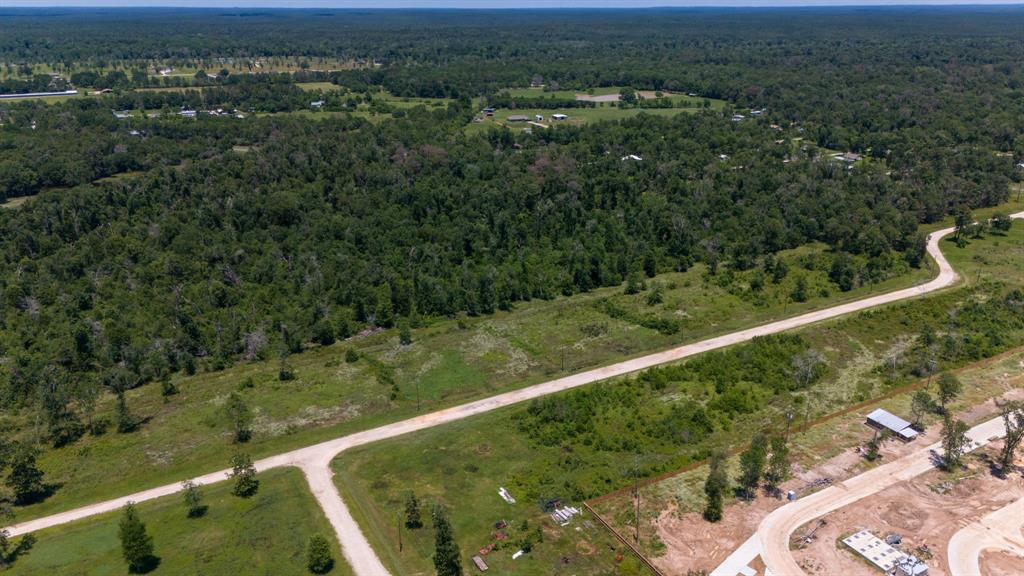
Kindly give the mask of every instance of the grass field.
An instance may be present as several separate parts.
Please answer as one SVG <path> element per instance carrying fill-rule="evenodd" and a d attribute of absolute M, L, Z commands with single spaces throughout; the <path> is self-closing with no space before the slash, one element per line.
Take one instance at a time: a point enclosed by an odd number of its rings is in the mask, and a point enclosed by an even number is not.
<path fill-rule="evenodd" d="M 448 509 L 467 573 L 476 572 L 469 559 L 494 542 L 499 544 L 482 557 L 494 573 L 524 576 L 538 574 L 579 575 L 650 574 L 616 538 L 587 512 L 573 518 L 568 526 L 559 526 L 537 504 L 512 491 L 518 502 L 510 505 L 500 498 L 498 492 L 503 461 L 521 461 L 529 457 L 514 441 L 504 442 L 507 436 L 483 430 L 472 422 L 461 422 L 443 428 L 427 430 L 408 445 L 396 443 L 391 447 L 397 450 L 379 466 L 369 458 L 344 459 L 335 462 L 336 482 L 349 508 L 389 571 L 397 576 L 426 576 L 434 573 L 431 562 L 435 536 L 428 520 L 422 529 L 410 530 L 401 526 L 406 492 L 415 488 L 426 519 L 434 502 L 441 502 Z M 539 529 L 544 540 L 533 544 L 530 552 L 517 559 L 511 559 L 525 536 Z M 438 463 L 435 470 L 444 480 L 431 479 L 430 484 L 412 484 L 411 479 L 426 479 L 421 469 L 427 457 Z M 367 494 L 365 480 L 377 476 Z M 397 547 L 399 528 L 402 532 L 403 550 Z M 508 527 L 496 529 L 498 521 L 506 523 Z M 495 535 L 503 532 L 506 538 L 499 540 Z M 433 440 L 447 443 L 434 445 Z"/>
<path fill-rule="evenodd" d="M 256 496 L 244 499 L 230 495 L 231 482 L 225 482 L 203 488 L 207 513 L 199 518 L 187 518 L 181 496 L 175 495 L 136 505 L 138 512 L 154 542 L 155 554 L 161 561 L 150 574 L 156 576 L 216 576 L 231 574 L 278 576 L 306 574 L 305 553 L 307 541 L 313 534 L 322 534 L 332 542 L 335 566 L 331 574 L 342 576 L 352 574 L 340 554 L 330 525 L 309 492 L 301 472 L 296 469 L 281 469 L 259 474 L 260 486 Z M 37 533 L 38 541 L 30 551 L 18 558 L 6 574 L 30 576 L 122 575 L 127 572 L 118 541 L 119 512 L 98 516 Z"/>
<path fill-rule="evenodd" d="M 668 108 L 648 109 L 630 108 L 624 109 L 611 105 L 592 108 L 575 108 L 562 110 L 540 109 L 496 109 L 493 117 L 485 117 L 482 122 L 474 122 L 468 125 L 466 129 L 467 133 L 473 133 L 484 132 L 493 127 L 505 127 L 515 131 L 532 130 L 539 127 L 525 122 L 515 123 L 506 122 L 509 115 L 525 115 L 532 121 L 536 115 L 543 115 L 545 120 L 541 123 L 552 127 L 565 124 L 570 125 L 582 125 L 595 122 L 619 120 L 634 117 L 640 114 L 647 114 L 668 117 L 686 113 L 694 113 L 702 110 L 698 108 Z M 550 116 L 555 113 L 565 113 L 570 118 L 562 121 L 552 121 Z"/>
<path fill-rule="evenodd" d="M 339 91 L 344 89 L 340 86 L 329 82 L 307 82 L 303 83 L 302 82 L 294 84 L 304 91 Z"/>
<path fill-rule="evenodd" d="M 7 209 L 16 209 L 22 206 L 34 196 L 21 196 L 6 199 L 3 203 L 0 203 L 0 208 Z"/>
<path fill-rule="evenodd" d="M 709 446 L 739 445 L 767 424 L 781 421 L 784 404 L 773 402 L 717 431 L 705 442 L 678 448 L 651 445 L 592 448 L 575 443 L 547 446 L 530 441 L 518 428 L 518 419 L 527 409 L 515 406 L 397 439 L 355 449 L 341 455 L 335 462 L 338 483 L 379 553 L 397 574 L 427 574 L 431 542 L 428 532 L 406 537 L 406 553 L 395 550 L 396 528 L 390 518 L 401 511 L 405 495 L 413 489 L 422 501 L 443 503 L 449 510 L 464 554 L 487 544 L 495 520 L 545 522 L 537 502 L 582 491 L 586 498 L 630 485 L 635 453 L 644 455 L 636 462 L 651 475 L 677 468 L 700 457 Z M 882 394 L 905 380 L 891 380 L 882 366 L 903 352 L 919 331 L 921 318 L 941 316 L 950 308 L 980 295 L 971 288 L 993 280 L 1000 282 L 999 292 L 1024 283 L 1024 227 L 1018 223 L 1008 236 L 989 236 L 961 249 L 949 241 L 944 247 L 957 268 L 963 271 L 969 285 L 934 296 L 807 327 L 798 332 L 827 360 L 827 376 L 802 395 L 804 407 L 796 420 L 812 419 Z M 673 404 L 690 398 L 702 402 L 700 388 L 673 385 L 653 395 L 627 380 L 620 380 L 642 398 L 640 405 L 605 406 L 596 414 L 597 427 L 642 427 L 654 419 L 650 404 Z M 535 548 L 540 566 L 579 550 L 573 539 L 557 538 L 558 529 L 551 525 L 553 537 Z M 615 506 L 601 509 L 625 531 L 633 526 L 625 497 Z M 651 521 L 668 499 L 680 494 L 679 489 L 652 490 L 646 520 Z M 602 564 L 578 565 L 573 574 L 599 573 L 614 568 L 614 564 Z M 520 501 L 511 507 L 496 494 L 499 487 L 507 487 Z M 520 568 L 506 556 L 498 556 L 503 572 Z M 1024 333 L 1005 333 L 1006 342 L 1024 342 Z M 608 430 L 599 434 L 616 441 L 621 435 Z M 657 551 L 658 542 L 648 539 L 648 550 Z M 965 394 L 965 402 L 977 395 Z"/>
<path fill-rule="evenodd" d="M 558 90 L 546 91 L 542 88 L 523 87 L 517 88 L 510 88 L 499 90 L 498 93 L 508 93 L 511 97 L 528 98 L 549 97 L 565 99 L 566 98 L 575 98 L 576 94 L 588 94 L 597 96 L 617 94 L 621 92 L 622 87 L 616 86 L 611 87 L 600 87 L 587 90 L 578 91 L 572 90 Z"/>

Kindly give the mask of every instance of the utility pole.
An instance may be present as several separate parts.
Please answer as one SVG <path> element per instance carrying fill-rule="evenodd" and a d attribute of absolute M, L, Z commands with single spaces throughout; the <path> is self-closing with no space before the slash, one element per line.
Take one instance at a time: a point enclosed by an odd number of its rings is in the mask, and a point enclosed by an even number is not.
<path fill-rule="evenodd" d="M 399 548 L 400 553 L 403 551 L 402 532 L 402 527 L 401 512 L 396 515 L 397 520 L 398 540 Z"/>
<path fill-rule="evenodd" d="M 417 412 L 419 413 L 421 409 L 420 392 L 420 384 L 418 378 L 416 381 L 416 392 L 417 408 Z"/>
<path fill-rule="evenodd" d="M 634 465 L 634 483 L 635 505 L 635 542 L 639 544 L 640 526 L 640 507 L 639 476 L 639 455 L 635 452 Z"/>

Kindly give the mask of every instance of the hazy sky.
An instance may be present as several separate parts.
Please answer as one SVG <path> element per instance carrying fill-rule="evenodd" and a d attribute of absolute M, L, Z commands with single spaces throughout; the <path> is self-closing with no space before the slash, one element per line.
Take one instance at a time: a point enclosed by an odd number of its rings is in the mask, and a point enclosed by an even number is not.
<path fill-rule="evenodd" d="M 866 5 L 912 5 L 1001 4 L 1023 4 L 1023 0 L 770 0 L 0 0 L 0 7 L 85 6 L 151 6 L 211 7 L 370 8 L 548 8 L 573 7 L 634 8 L 668 6 L 821 6 Z"/>

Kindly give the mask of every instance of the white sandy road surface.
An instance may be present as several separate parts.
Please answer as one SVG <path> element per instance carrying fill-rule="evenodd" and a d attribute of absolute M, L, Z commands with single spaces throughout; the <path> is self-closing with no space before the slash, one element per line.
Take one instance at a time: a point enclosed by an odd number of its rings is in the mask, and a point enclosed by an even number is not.
<path fill-rule="evenodd" d="M 790 538 L 796 529 L 814 519 L 851 504 L 900 482 L 911 479 L 934 468 L 938 462 L 942 443 L 935 443 L 903 457 L 776 509 L 763 519 L 756 532 L 713 571 L 710 576 L 734 576 L 758 556 L 762 557 L 768 572 L 775 576 L 802 576 L 804 572 L 790 553 Z M 972 451 L 1006 434 L 1002 418 L 994 418 L 970 429 L 968 435 L 971 441 L 968 450 Z M 971 574 L 952 571 L 957 576 Z M 974 556 L 976 565 L 979 549 Z"/>
<path fill-rule="evenodd" d="M 952 232 L 951 228 L 933 233 L 929 238 L 927 249 L 938 265 L 939 273 L 933 280 L 921 285 L 836 306 L 595 369 L 375 428 L 260 460 L 255 463 L 258 471 L 284 466 L 296 466 L 303 470 L 313 493 L 336 531 L 346 560 L 358 576 L 380 576 L 388 573 L 346 507 L 332 481 L 329 463 L 344 450 L 454 421 L 532 399 L 689 357 L 704 352 L 747 341 L 758 336 L 773 334 L 866 309 L 926 294 L 952 285 L 957 279 L 957 275 L 939 249 L 938 244 L 941 238 Z M 12 536 L 35 531 L 121 508 L 128 501 L 139 502 L 173 494 L 181 489 L 180 483 L 175 483 L 14 525 L 8 528 Z M 225 480 L 228 470 L 223 470 L 192 479 L 198 483 L 205 484 Z M 1023 211 L 1012 217 L 1024 218 Z"/>
<path fill-rule="evenodd" d="M 998 550 L 1015 554 L 1021 558 L 1021 572 L 1024 572 L 1024 534 L 1021 529 L 1024 525 L 1024 497 L 1002 508 L 963 528 L 952 536 L 948 545 L 948 553 L 949 573 L 956 576 L 982 576 L 979 559 L 982 552 L 988 550 Z"/>

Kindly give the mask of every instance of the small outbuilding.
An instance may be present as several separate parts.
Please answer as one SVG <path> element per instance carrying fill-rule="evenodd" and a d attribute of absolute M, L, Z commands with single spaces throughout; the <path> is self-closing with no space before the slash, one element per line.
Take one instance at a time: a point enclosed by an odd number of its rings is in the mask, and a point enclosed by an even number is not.
<path fill-rule="evenodd" d="M 868 425 L 874 428 L 889 430 L 897 437 L 905 441 L 910 441 L 917 437 L 918 433 L 911 425 L 911 423 L 883 409 L 879 408 L 867 415 L 866 421 Z"/>

